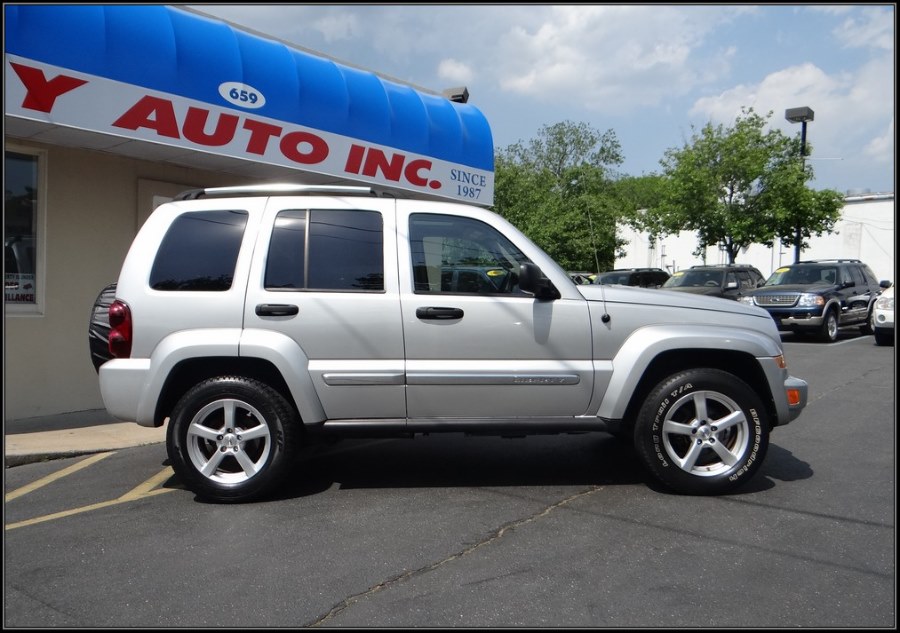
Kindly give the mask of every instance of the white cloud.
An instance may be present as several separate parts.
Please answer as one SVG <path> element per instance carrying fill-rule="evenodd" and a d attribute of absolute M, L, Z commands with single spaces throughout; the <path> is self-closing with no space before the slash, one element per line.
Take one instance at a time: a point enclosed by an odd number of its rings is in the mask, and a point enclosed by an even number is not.
<path fill-rule="evenodd" d="M 316 20 L 312 23 L 313 27 L 320 32 L 326 42 L 332 42 L 349 39 L 360 36 L 362 30 L 360 27 L 358 16 L 350 13 L 343 12 L 339 13 L 331 14 Z"/>
<path fill-rule="evenodd" d="M 886 164 L 888 163 L 893 164 L 895 142 L 894 125 L 894 120 L 892 119 L 883 135 L 875 138 L 864 148 L 864 154 L 870 157 L 877 162 Z"/>
<path fill-rule="evenodd" d="M 854 47 L 871 48 L 894 51 L 894 16 L 893 9 L 871 7 L 861 10 L 859 19 L 851 17 L 846 19 L 834 32 L 835 37 L 846 47 Z"/>
<path fill-rule="evenodd" d="M 623 112 L 637 105 L 657 105 L 676 95 L 684 95 L 727 69 L 730 51 L 701 60 L 695 59 L 710 33 L 720 23 L 731 19 L 748 9 L 739 7 L 609 6 L 553 7 L 547 11 L 542 24 L 533 29 L 515 25 L 502 35 L 491 57 L 498 60 L 496 74 L 501 89 L 541 99 L 558 99 L 562 93 L 589 109 Z"/>
<path fill-rule="evenodd" d="M 893 169 L 894 139 L 893 131 L 894 87 L 892 56 L 883 56 L 862 66 L 854 72 L 846 72 L 830 75 L 814 64 L 805 64 L 784 69 L 770 74 L 757 84 L 737 86 L 714 96 L 698 99 L 688 114 L 697 119 L 694 124 L 701 125 L 708 121 L 730 125 L 739 113 L 741 106 L 752 106 L 757 113 L 764 115 L 772 110 L 771 125 L 792 136 L 799 133 L 800 127 L 784 120 L 784 111 L 789 108 L 807 106 L 813 109 L 816 118 L 807 125 L 807 139 L 811 146 L 813 164 L 817 175 L 840 171 L 842 176 L 861 180 L 872 176 L 866 173 L 865 160 L 874 160 Z M 839 167 L 833 163 L 839 159 Z"/>
<path fill-rule="evenodd" d="M 472 69 L 466 64 L 454 59 L 443 59 L 438 66 L 438 75 L 441 79 L 452 82 L 461 83 L 467 83 L 473 80 L 474 74 Z"/>

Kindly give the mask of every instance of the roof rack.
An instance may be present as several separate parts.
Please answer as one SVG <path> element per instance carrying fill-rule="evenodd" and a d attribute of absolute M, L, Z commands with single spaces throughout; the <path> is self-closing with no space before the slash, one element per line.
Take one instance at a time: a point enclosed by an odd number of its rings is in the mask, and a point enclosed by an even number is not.
<path fill-rule="evenodd" d="M 724 263 L 722 264 L 709 264 L 693 265 L 690 267 L 695 269 L 710 268 L 725 268 L 729 267 L 740 268 L 751 268 L 755 267 L 751 264 L 733 263 Z"/>
<path fill-rule="evenodd" d="M 264 184 L 194 189 L 185 191 L 176 196 L 174 200 L 194 200 L 202 197 L 221 196 L 257 195 L 274 194 L 289 194 L 360 195 L 377 196 L 379 192 L 371 187 L 363 186 L 315 185 L 306 185 L 287 183 L 272 183 Z"/>
<path fill-rule="evenodd" d="M 801 264 L 816 263 L 863 263 L 858 259 L 845 259 L 821 259 L 807 260 L 796 262 Z"/>

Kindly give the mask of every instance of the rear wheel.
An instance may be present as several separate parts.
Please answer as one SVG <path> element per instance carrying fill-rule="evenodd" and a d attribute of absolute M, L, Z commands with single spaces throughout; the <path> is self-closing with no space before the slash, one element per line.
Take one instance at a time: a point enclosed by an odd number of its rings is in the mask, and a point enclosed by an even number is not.
<path fill-rule="evenodd" d="M 297 452 L 300 427 L 299 419 L 293 408 L 279 392 L 260 382 L 242 377 L 214 377 L 197 385 L 184 395 L 172 412 L 167 433 L 167 450 L 175 473 L 189 489 L 203 499 L 220 502 L 241 502 L 256 499 L 273 490 L 285 476 Z"/>
<path fill-rule="evenodd" d="M 761 400 L 748 385 L 736 377 L 724 371 L 704 368 L 689 370 L 670 376 L 658 384 L 647 397 L 637 417 L 635 427 L 635 448 L 650 472 L 664 485 L 680 493 L 704 495 L 729 492 L 749 480 L 761 465 L 768 447 L 769 425 Z"/>

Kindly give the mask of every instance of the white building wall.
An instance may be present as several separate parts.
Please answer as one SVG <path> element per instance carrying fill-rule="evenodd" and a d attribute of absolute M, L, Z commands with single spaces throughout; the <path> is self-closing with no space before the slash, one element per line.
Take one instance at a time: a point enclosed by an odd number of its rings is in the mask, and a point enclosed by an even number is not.
<path fill-rule="evenodd" d="M 840 220 L 836 223 L 834 233 L 810 238 L 809 247 L 801 252 L 801 260 L 840 258 L 859 259 L 868 264 L 879 279 L 896 280 L 894 246 L 895 205 L 894 193 L 846 197 Z M 650 267 L 663 268 L 670 272 L 702 264 L 714 265 L 727 263 L 727 254 L 715 247 L 707 247 L 704 258 L 692 255 L 697 245 L 696 233 L 686 231 L 665 237 L 652 244 L 648 235 L 627 227 L 619 227 L 619 236 L 627 241 L 626 256 L 616 260 L 615 268 Z M 738 256 L 737 263 L 755 265 L 766 277 L 780 266 L 794 263 L 794 249 L 792 245 L 780 245 L 777 241 L 772 248 L 752 244 Z"/>

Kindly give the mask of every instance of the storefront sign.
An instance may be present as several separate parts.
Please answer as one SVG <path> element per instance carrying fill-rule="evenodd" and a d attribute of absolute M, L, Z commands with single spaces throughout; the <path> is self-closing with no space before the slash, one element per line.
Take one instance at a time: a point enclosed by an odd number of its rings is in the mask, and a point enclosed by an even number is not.
<path fill-rule="evenodd" d="M 337 134 L 260 116 L 257 111 L 266 103 L 266 94 L 253 87 L 236 81 L 220 83 L 218 93 L 223 103 L 222 107 L 185 97 L 151 90 L 139 86 L 66 69 L 7 54 L 5 61 L 6 114 L 43 122 L 116 136 L 308 171 L 485 205 L 493 203 L 493 171 L 474 168 Z"/>

